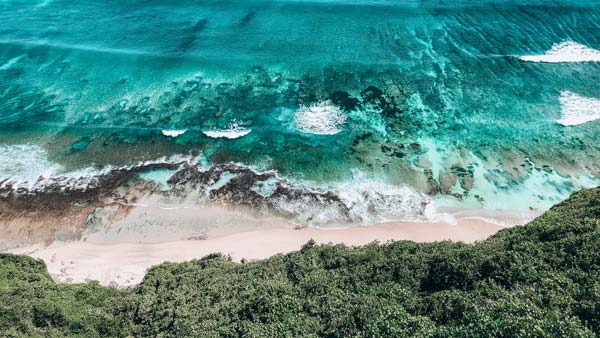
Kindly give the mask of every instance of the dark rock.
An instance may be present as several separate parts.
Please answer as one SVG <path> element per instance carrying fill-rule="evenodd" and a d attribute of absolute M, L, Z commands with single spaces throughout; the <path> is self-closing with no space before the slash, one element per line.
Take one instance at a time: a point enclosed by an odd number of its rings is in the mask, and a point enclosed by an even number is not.
<path fill-rule="evenodd" d="M 337 91 L 331 94 L 330 99 L 334 104 L 347 111 L 352 111 L 356 109 L 359 104 L 359 100 L 350 96 L 347 92 Z"/>

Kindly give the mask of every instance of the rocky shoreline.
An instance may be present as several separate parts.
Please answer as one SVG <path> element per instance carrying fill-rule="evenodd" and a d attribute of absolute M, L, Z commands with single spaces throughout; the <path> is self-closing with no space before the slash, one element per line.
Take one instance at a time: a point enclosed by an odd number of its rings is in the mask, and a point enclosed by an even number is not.
<path fill-rule="evenodd" d="M 409 190 L 398 190 L 388 194 L 377 191 L 363 191 L 358 193 L 360 201 L 355 201 L 343 196 L 344 191 L 336 191 L 304 187 L 279 176 L 275 171 L 261 172 L 240 164 L 230 163 L 204 168 L 190 157 L 169 158 L 89 173 L 79 176 L 73 174 L 40 179 L 34 183 L 22 182 L 18 183 L 5 181 L 0 184 L 0 228 L 1 248 L 9 248 L 18 245 L 65 240 L 81 239 L 83 231 L 121 222 L 138 205 L 153 205 L 157 207 L 177 209 L 186 206 L 200 206 L 211 205 L 241 208 L 307 225 L 338 224 L 363 224 L 375 221 L 391 207 L 407 213 L 403 216 L 424 219 L 429 202 L 428 197 Z M 166 187 L 157 182 L 142 178 L 140 174 L 166 169 L 172 173 L 166 181 Z"/>

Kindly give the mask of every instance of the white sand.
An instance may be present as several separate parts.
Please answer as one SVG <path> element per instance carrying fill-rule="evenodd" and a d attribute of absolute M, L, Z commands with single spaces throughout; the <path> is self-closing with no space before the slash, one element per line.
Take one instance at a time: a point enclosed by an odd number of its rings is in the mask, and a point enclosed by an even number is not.
<path fill-rule="evenodd" d="M 465 218 L 458 218 L 456 224 L 439 223 L 414 223 L 394 222 L 365 227 L 326 229 L 305 228 L 295 229 L 289 225 L 271 223 L 268 227 L 216 236 L 210 236 L 203 240 L 183 240 L 139 243 L 120 240 L 111 236 L 111 241 L 100 241 L 91 237 L 84 241 L 62 242 L 55 242 L 48 246 L 37 245 L 12 249 L 8 252 L 27 255 L 44 260 L 48 266 L 49 271 L 57 281 L 70 282 L 83 282 L 87 280 L 96 280 L 105 285 L 129 286 L 139 283 L 149 267 L 165 262 L 181 262 L 199 258 L 211 253 L 219 252 L 230 255 L 235 260 L 245 259 L 249 260 L 266 258 L 279 253 L 284 253 L 300 249 L 302 245 L 312 238 L 319 243 L 330 243 L 352 245 L 361 245 L 376 241 L 385 242 L 391 240 L 411 240 L 421 242 L 428 242 L 448 240 L 470 242 L 484 239 L 501 229 L 501 226 L 480 220 Z"/>

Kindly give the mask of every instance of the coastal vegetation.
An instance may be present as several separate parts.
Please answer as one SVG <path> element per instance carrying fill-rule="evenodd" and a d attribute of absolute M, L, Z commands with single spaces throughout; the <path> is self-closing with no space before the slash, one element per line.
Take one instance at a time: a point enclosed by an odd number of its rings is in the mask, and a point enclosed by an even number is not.
<path fill-rule="evenodd" d="M 185 263 L 165 263 L 150 269 L 141 284 L 129 289 L 104 287 L 95 282 L 83 284 L 54 283 L 41 260 L 7 254 L 0 255 L 0 337 L 370 337 L 594 337 L 600 334 L 600 189 L 579 191 L 527 225 L 503 230 L 486 240 L 472 245 L 446 242 L 428 244 L 400 241 L 349 248 L 341 245 L 318 245 L 310 241 L 299 251 L 259 261 L 237 263 L 224 256 L 216 254 Z"/>

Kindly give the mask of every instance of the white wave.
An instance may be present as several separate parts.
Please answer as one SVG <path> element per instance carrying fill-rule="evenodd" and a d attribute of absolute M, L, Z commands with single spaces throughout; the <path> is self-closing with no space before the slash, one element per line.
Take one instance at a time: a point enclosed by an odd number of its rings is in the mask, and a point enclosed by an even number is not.
<path fill-rule="evenodd" d="M 22 144 L 18 145 L 0 145 L 0 180 L 35 182 L 43 178 L 47 178 L 58 174 L 64 170 L 62 166 L 56 163 L 49 161 L 47 151 L 38 145 L 30 144 Z"/>
<path fill-rule="evenodd" d="M 68 171 L 58 163 L 50 161 L 46 150 L 39 145 L 29 144 L 19 145 L 0 145 L 0 187 L 10 184 L 14 189 L 25 188 L 31 192 L 41 190 L 52 184 L 59 184 L 62 190 L 73 189 L 80 189 L 84 190 L 99 183 L 103 176 L 114 170 L 130 169 L 155 164 L 197 163 L 195 157 L 183 155 L 176 155 L 168 157 L 162 157 L 155 160 L 141 162 L 131 165 L 118 167 L 107 165 L 100 169 L 89 167 Z"/>
<path fill-rule="evenodd" d="M 204 134 L 209 137 L 214 138 L 221 138 L 234 139 L 242 137 L 249 134 L 251 131 L 251 129 L 239 129 L 235 130 L 231 129 L 227 129 L 225 130 L 209 130 L 203 131 Z"/>
<path fill-rule="evenodd" d="M 294 116 L 295 122 L 298 130 L 304 133 L 320 135 L 333 135 L 338 133 L 341 131 L 340 126 L 346 121 L 346 117 L 339 108 L 334 105 L 329 101 L 326 101 L 308 106 L 301 106 Z"/>
<path fill-rule="evenodd" d="M 367 225 L 387 221 L 422 221 L 435 220 L 438 216 L 433 205 L 431 205 L 431 198 L 409 187 L 395 185 L 375 178 L 371 178 L 362 173 L 357 172 L 351 180 L 339 182 L 329 186 L 320 186 L 312 182 L 294 182 L 290 180 L 284 181 L 294 187 L 306 189 L 319 195 L 328 192 L 339 198 L 341 205 L 328 201 L 320 200 L 316 201 L 310 198 L 292 199 L 283 197 L 278 199 L 274 204 L 278 211 L 295 215 L 292 220 L 300 223 L 321 226 L 329 226 L 350 223 Z"/>
<path fill-rule="evenodd" d="M 187 132 L 187 129 L 182 129 L 184 130 L 163 130 L 161 131 L 164 136 L 171 137 L 177 137 Z"/>
<path fill-rule="evenodd" d="M 218 130 L 205 130 L 201 131 L 207 136 L 213 138 L 217 138 L 236 139 L 248 135 L 252 130 L 248 128 L 240 127 L 238 122 L 233 121 L 228 129 Z"/>
<path fill-rule="evenodd" d="M 522 61 L 546 63 L 557 63 L 590 62 L 600 62 L 600 51 L 578 43 L 571 41 L 565 41 L 565 42 L 554 44 L 550 50 L 546 51 L 546 53 L 541 55 L 529 55 L 519 57 Z"/>
<path fill-rule="evenodd" d="M 578 125 L 600 119 L 600 99 L 584 97 L 568 91 L 563 91 L 561 94 L 559 99 L 561 107 L 561 118 L 555 122 L 565 126 L 571 126 Z"/>
<path fill-rule="evenodd" d="M 391 184 L 380 180 L 367 178 L 362 174 L 355 174 L 354 179 L 337 185 L 332 191 L 337 194 L 344 203 L 349 207 L 352 219 L 365 223 L 398 220 L 409 221 L 424 220 L 426 217 L 425 210 L 426 206 L 430 204 L 430 198 L 409 187 Z"/>

